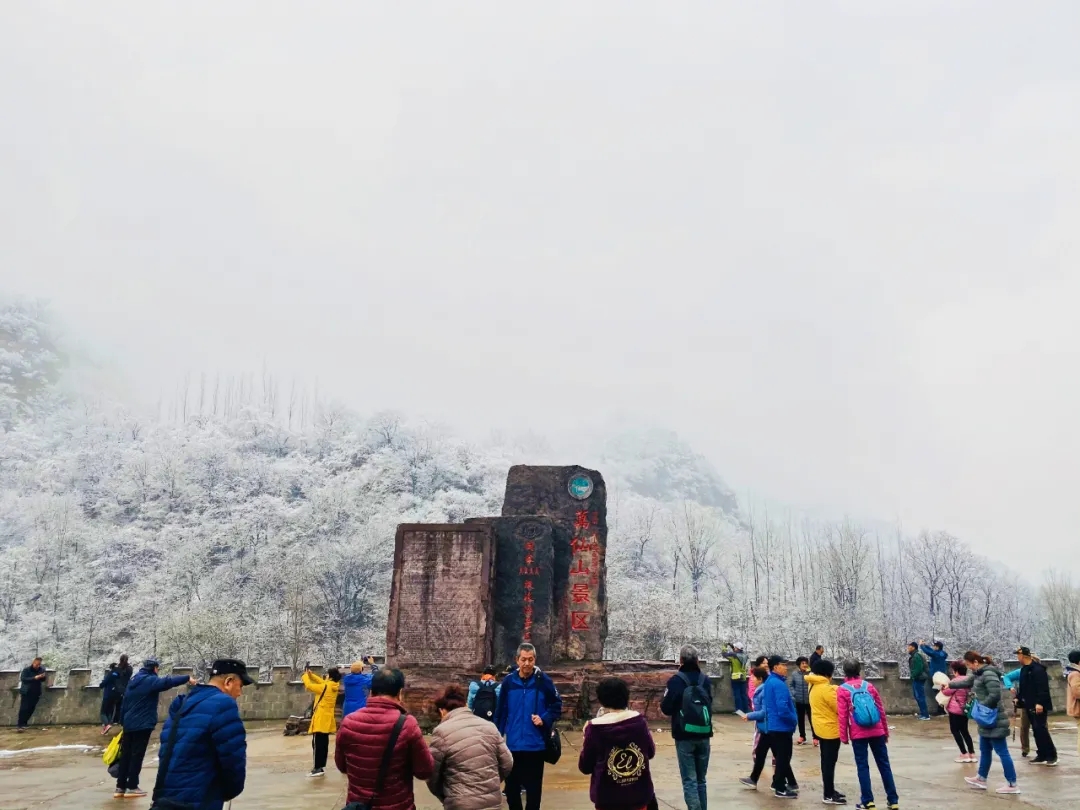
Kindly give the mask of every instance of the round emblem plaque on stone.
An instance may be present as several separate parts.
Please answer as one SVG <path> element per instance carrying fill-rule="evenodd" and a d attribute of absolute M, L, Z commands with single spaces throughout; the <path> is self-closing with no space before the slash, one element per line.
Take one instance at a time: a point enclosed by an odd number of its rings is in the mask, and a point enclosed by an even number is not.
<path fill-rule="evenodd" d="M 584 500 L 590 497 L 593 492 L 594 486 L 592 479 L 587 475 L 582 473 L 572 476 L 568 483 L 568 491 L 571 496 L 578 500 Z"/>

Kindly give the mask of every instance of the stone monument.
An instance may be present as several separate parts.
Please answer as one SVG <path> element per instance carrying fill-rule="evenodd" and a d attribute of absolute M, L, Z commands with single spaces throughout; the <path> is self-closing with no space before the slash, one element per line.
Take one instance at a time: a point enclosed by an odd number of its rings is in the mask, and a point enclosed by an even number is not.
<path fill-rule="evenodd" d="M 494 546 L 491 526 L 483 522 L 462 524 L 402 524 L 397 529 L 389 615 L 387 629 L 387 660 L 397 666 L 456 666 L 478 671 L 492 660 L 492 584 L 494 569 Z"/>

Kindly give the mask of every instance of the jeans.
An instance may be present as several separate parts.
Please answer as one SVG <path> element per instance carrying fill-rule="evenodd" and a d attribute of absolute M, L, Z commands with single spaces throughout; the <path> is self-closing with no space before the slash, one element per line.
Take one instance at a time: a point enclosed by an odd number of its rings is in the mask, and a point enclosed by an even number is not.
<path fill-rule="evenodd" d="M 959 748 L 962 755 L 974 754 L 973 741 L 969 732 L 968 716 L 964 715 L 949 714 L 950 729 Z"/>
<path fill-rule="evenodd" d="M 706 779 L 709 763 L 711 747 L 709 738 L 701 739 L 676 741 L 676 752 L 683 788 L 684 799 L 688 810 L 707 810 L 707 798 Z"/>
<path fill-rule="evenodd" d="M 154 729 L 131 731 L 125 730 L 121 742 L 119 773 L 117 779 L 117 791 L 139 789 L 139 780 L 146 750 Z"/>
<path fill-rule="evenodd" d="M 522 810 L 521 791 L 524 787 L 526 794 L 526 810 L 539 810 L 541 806 L 543 778 L 545 765 L 544 752 L 511 752 L 514 762 L 513 770 L 505 781 L 505 793 L 509 810 Z"/>
<path fill-rule="evenodd" d="M 746 679 L 731 680 L 735 709 L 737 711 L 750 712 L 748 693 L 748 687 Z"/>
<path fill-rule="evenodd" d="M 890 805 L 898 803 L 898 795 L 888 755 L 886 739 L 883 735 L 860 739 L 852 739 L 851 743 L 856 764 L 861 796 L 860 803 L 866 805 L 874 801 L 871 782 L 868 753 L 872 753 L 878 768 L 886 793 L 887 801 Z"/>
<path fill-rule="evenodd" d="M 913 679 L 912 684 L 913 695 L 918 705 L 919 716 L 923 718 L 929 717 L 927 702 L 925 681 L 914 681 Z"/>
<path fill-rule="evenodd" d="M 311 736 L 312 740 L 313 756 L 313 766 L 315 770 L 325 769 L 328 760 L 329 740 L 329 733 L 314 732 Z"/>
<path fill-rule="evenodd" d="M 820 757 L 823 786 L 823 799 L 831 799 L 836 793 L 835 784 L 835 770 L 842 742 L 838 739 L 820 739 Z"/>
<path fill-rule="evenodd" d="M 1056 761 L 1058 757 L 1056 747 L 1048 729 L 1048 720 L 1046 712 L 1039 714 L 1032 710 L 1027 712 L 1030 720 L 1032 734 L 1035 742 L 1037 758 L 1046 761 Z"/>
<path fill-rule="evenodd" d="M 1017 777 L 1013 761 L 1005 738 L 991 739 L 981 735 L 980 740 L 980 760 L 978 768 L 978 777 L 985 781 L 988 776 L 992 760 L 992 754 L 996 752 L 1001 761 L 1006 781 L 1012 784 L 1016 783 Z"/>
<path fill-rule="evenodd" d="M 798 786 L 792 770 L 791 763 L 793 751 L 793 745 L 792 732 L 771 732 L 766 736 L 773 753 L 776 762 L 772 784 L 772 790 L 780 792 L 789 789 L 795 790 Z"/>
<path fill-rule="evenodd" d="M 18 713 L 17 724 L 17 728 L 25 728 L 28 726 L 30 719 L 34 712 L 40 698 L 40 694 L 22 694 L 20 701 L 20 705 Z"/>

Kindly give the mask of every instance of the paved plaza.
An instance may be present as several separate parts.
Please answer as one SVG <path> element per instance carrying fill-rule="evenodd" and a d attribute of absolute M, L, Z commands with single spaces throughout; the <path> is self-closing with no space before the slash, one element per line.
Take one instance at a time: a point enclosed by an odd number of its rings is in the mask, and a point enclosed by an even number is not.
<path fill-rule="evenodd" d="M 1055 809 L 1080 800 L 1080 763 L 1076 754 L 1076 725 L 1064 717 L 1052 721 L 1062 761 L 1058 769 L 1035 768 L 1019 757 L 1019 742 L 1012 742 L 1024 795 L 1005 797 L 969 790 L 961 777 L 974 773 L 974 767 L 954 764 L 955 750 L 944 719 L 920 724 L 908 718 L 897 719 L 890 750 L 903 808 L 985 809 L 1010 803 Z M 0 754 L 0 810 L 83 808 L 149 807 L 149 800 L 112 800 L 112 786 L 98 753 L 69 749 Z M 313 780 L 303 776 L 310 767 L 310 740 L 306 737 L 283 738 L 280 724 L 249 724 L 249 754 L 247 790 L 231 804 L 235 810 L 339 810 L 344 804 L 344 778 L 332 769 L 325 778 Z M 741 789 L 736 780 L 749 772 L 749 726 L 725 715 L 716 721 L 709 789 L 710 807 L 768 808 L 782 804 L 821 807 L 818 752 L 810 746 L 796 748 L 794 768 L 802 790 L 798 801 L 780 803 L 764 790 L 756 793 Z M 569 733 L 564 744 L 564 760 L 546 773 L 544 806 L 556 810 L 589 810 L 588 780 L 576 772 L 576 747 L 580 742 L 580 733 Z M 102 739 L 93 728 L 75 727 L 17 734 L 10 729 L 0 730 L 0 748 L 6 752 L 55 745 L 100 745 Z M 664 724 L 652 723 L 658 749 L 652 768 L 661 807 L 684 808 L 672 741 Z M 859 791 L 849 748 L 843 749 L 836 781 L 854 805 Z M 416 790 L 418 810 L 438 810 L 439 804 L 419 782 Z M 153 788 L 156 745 L 148 756 L 142 779 L 144 790 Z M 1002 782 L 1000 767 L 996 762 L 990 778 L 992 786 Z M 884 795 L 876 797 L 883 807 Z"/>

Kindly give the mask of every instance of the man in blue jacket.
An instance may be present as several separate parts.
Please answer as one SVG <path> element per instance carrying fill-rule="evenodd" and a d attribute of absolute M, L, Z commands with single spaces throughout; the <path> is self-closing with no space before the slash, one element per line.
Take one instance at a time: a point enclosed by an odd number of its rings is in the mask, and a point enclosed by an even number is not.
<path fill-rule="evenodd" d="M 787 683 L 788 663 L 783 656 L 773 656 L 768 659 L 770 675 L 755 693 L 755 705 L 760 705 L 765 717 L 767 732 L 766 739 L 775 759 L 775 766 L 772 787 L 776 798 L 793 799 L 798 797 L 798 786 L 791 767 L 793 748 L 793 734 L 797 726 L 797 715 L 794 701 Z"/>
<path fill-rule="evenodd" d="M 185 684 L 196 685 L 196 681 L 188 676 L 181 675 L 165 677 L 158 677 L 159 662 L 154 658 L 145 659 L 141 669 L 131 679 L 125 692 L 122 707 L 123 735 L 121 745 L 119 770 L 114 798 L 139 798 L 147 795 L 138 785 L 145 752 L 158 719 L 158 701 L 160 693 Z"/>
<path fill-rule="evenodd" d="M 504 785 L 509 810 L 522 810 L 521 795 L 522 788 L 526 793 L 526 810 L 540 810 L 547 737 L 554 723 L 561 717 L 562 701 L 558 691 L 551 679 L 536 666 L 536 650 L 532 644 L 521 643 L 517 652 L 517 668 L 503 680 L 495 718 L 496 726 L 503 735 L 514 760 L 513 770 Z"/>
<path fill-rule="evenodd" d="M 213 663 L 208 684 L 194 686 L 187 694 L 176 697 L 172 703 L 161 734 L 158 775 L 153 797 L 155 802 L 164 799 L 187 804 L 198 810 L 219 810 L 243 791 L 246 777 L 246 732 L 236 704 L 242 688 L 253 683 L 243 661 L 222 658 Z"/>
<path fill-rule="evenodd" d="M 946 714 L 945 708 L 934 701 L 933 676 L 938 673 L 948 675 L 949 655 L 944 649 L 943 642 L 939 640 L 934 640 L 933 647 L 920 640 L 920 650 L 929 658 L 929 678 L 926 684 L 927 694 L 937 707 L 936 714 L 941 715 Z"/>

